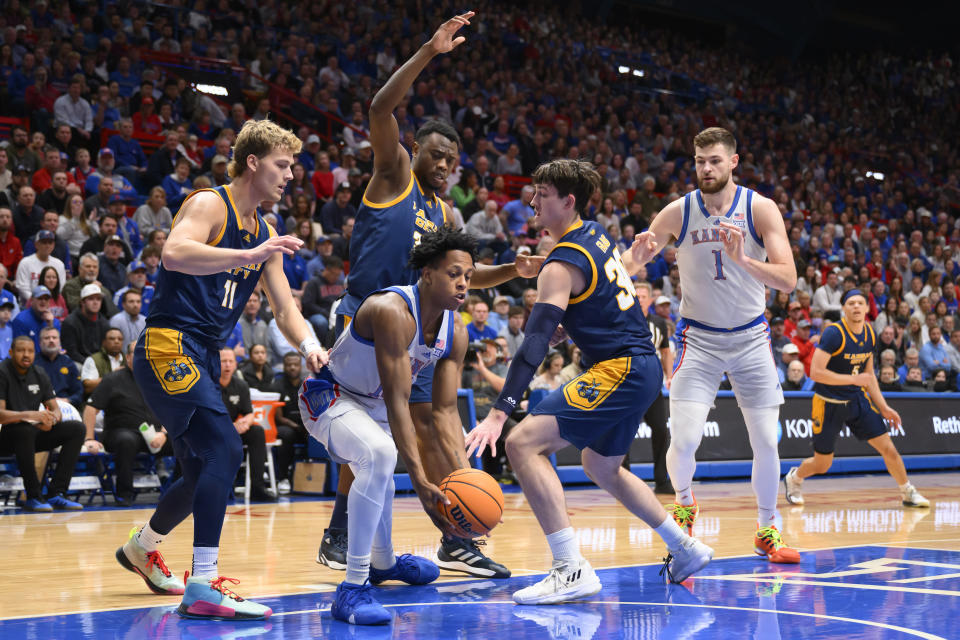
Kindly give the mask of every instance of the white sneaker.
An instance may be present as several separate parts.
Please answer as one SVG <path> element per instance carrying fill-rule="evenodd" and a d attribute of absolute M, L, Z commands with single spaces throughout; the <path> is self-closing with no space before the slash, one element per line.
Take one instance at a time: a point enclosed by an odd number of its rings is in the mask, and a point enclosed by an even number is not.
<path fill-rule="evenodd" d="M 278 493 L 282 495 L 290 494 L 291 490 L 291 482 L 287 479 L 282 479 L 277 484 Z"/>
<path fill-rule="evenodd" d="M 929 500 L 922 496 L 912 484 L 908 483 L 907 488 L 901 491 L 902 499 L 902 504 L 907 507 L 924 508 L 928 508 L 930 505 Z"/>
<path fill-rule="evenodd" d="M 512 598 L 516 603 L 533 605 L 548 604 L 556 604 L 594 595 L 600 591 L 602 586 L 594 570 L 587 560 L 582 559 L 576 564 L 568 564 L 555 562 L 547 576 L 539 582 L 514 593 Z"/>
<path fill-rule="evenodd" d="M 689 536 L 682 544 L 679 550 L 670 552 L 665 560 L 664 567 L 670 582 L 681 583 L 698 571 L 704 568 L 713 558 L 714 550 L 697 539 Z"/>
<path fill-rule="evenodd" d="M 802 480 L 797 477 L 798 468 L 793 466 L 784 477 L 785 492 L 785 496 L 788 503 L 796 505 L 804 505 L 804 500 L 801 490 L 802 484 Z"/>

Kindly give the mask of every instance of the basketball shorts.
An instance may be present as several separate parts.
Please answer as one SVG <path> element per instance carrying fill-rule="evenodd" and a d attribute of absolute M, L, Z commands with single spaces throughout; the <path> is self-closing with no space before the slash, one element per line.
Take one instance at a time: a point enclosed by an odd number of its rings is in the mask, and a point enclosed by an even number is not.
<path fill-rule="evenodd" d="M 331 423 L 338 418 L 345 418 L 351 421 L 351 429 L 359 434 L 368 429 L 380 430 L 391 436 L 384 400 L 352 393 L 341 386 L 333 378 L 325 367 L 316 377 L 305 380 L 300 389 L 299 398 L 299 407 L 303 423 L 311 436 L 324 445 L 334 461 L 343 464 L 351 462 L 354 457 L 349 443 L 341 443 L 333 442 L 331 436 Z"/>
<path fill-rule="evenodd" d="M 659 359 L 653 355 L 637 355 L 601 361 L 576 378 L 550 393 L 531 411 L 531 415 L 551 415 L 557 418 L 561 437 L 579 449 L 589 448 L 603 456 L 621 456 L 627 453 L 645 413 L 662 390 L 662 369 Z"/>
<path fill-rule="evenodd" d="M 411 388 L 410 403 L 432 403 L 432 387 L 434 368 L 434 364 L 431 364 L 420 371 Z M 337 338 L 352 320 L 352 316 L 343 314 L 336 315 L 335 332 Z"/>
<path fill-rule="evenodd" d="M 677 349 L 670 392 L 671 399 L 697 402 L 713 406 L 724 372 L 729 377 L 739 407 L 768 407 L 782 405 L 784 400 L 770 341 L 768 324 L 763 321 L 743 330 L 725 331 L 707 330 L 697 323 L 682 319 L 678 322 L 676 335 Z"/>
<path fill-rule="evenodd" d="M 134 352 L 133 375 L 147 403 L 156 415 L 160 422 L 174 439 L 183 434 L 198 407 L 203 407 L 229 416 L 222 399 L 219 383 L 220 367 L 219 349 L 215 346 L 209 346 L 184 333 L 171 328 L 147 327 L 139 338 Z"/>
<path fill-rule="evenodd" d="M 833 454 L 837 437 L 844 426 L 848 426 L 857 439 L 864 441 L 889 433 L 882 416 L 867 396 L 863 393 L 848 401 L 833 401 L 818 394 L 814 394 L 812 402 L 813 444 L 814 451 L 821 454 Z"/>

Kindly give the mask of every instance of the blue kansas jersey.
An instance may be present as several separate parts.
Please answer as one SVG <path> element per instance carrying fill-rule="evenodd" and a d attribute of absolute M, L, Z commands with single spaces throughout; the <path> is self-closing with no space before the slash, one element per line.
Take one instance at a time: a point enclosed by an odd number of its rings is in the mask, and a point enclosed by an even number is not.
<path fill-rule="evenodd" d="M 347 283 L 347 292 L 336 314 L 353 317 L 365 297 L 378 290 L 390 286 L 406 286 L 416 284 L 420 274 L 407 267 L 410 251 L 419 241 L 422 234 L 435 231 L 446 222 L 445 204 L 434 195 L 428 199 L 411 169 L 409 182 L 403 193 L 387 203 L 373 203 L 365 194 L 358 211 L 350 246 L 351 266 Z"/>
<path fill-rule="evenodd" d="M 218 349 L 223 346 L 233 330 L 246 303 L 260 278 L 263 263 L 252 264 L 205 276 L 190 275 L 165 269 L 161 263 L 156 289 L 146 322 L 147 327 L 161 327 L 175 329 Z M 208 244 L 216 247 L 232 249 L 248 249 L 263 243 L 276 233 L 257 212 L 255 229 L 243 230 L 240 215 L 235 206 L 228 185 L 214 189 L 201 189 L 189 194 L 188 199 L 201 191 L 213 191 L 223 200 L 225 212 L 223 225 L 219 235 Z"/>
<path fill-rule="evenodd" d="M 580 220 L 568 229 L 547 257 L 545 263 L 560 261 L 571 264 L 580 269 L 585 277 L 587 287 L 582 293 L 571 298 L 562 320 L 564 329 L 581 350 L 586 361 L 591 365 L 605 360 L 636 355 L 655 355 L 652 337 L 636 296 L 634 286 L 620 260 L 619 253 L 598 222 Z"/>
<path fill-rule="evenodd" d="M 826 367 L 830 371 L 841 374 L 855 375 L 864 371 L 868 361 L 874 352 L 876 341 L 875 334 L 869 323 L 865 323 L 863 331 L 857 336 L 851 331 L 845 319 L 838 323 L 832 324 L 824 329 L 817 347 L 831 355 Z M 862 395 L 861 388 L 854 385 L 828 385 L 821 383 L 815 383 L 814 388 L 815 393 L 827 398 L 841 400 L 852 400 Z"/>

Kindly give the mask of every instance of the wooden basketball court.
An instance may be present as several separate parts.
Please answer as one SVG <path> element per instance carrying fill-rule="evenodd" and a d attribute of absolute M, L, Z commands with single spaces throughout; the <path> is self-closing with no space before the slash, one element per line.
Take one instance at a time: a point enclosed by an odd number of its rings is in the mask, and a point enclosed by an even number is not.
<path fill-rule="evenodd" d="M 583 553 L 600 571 L 605 590 L 585 602 L 557 607 L 513 607 L 508 595 L 550 567 L 547 543 L 521 493 L 507 491 L 504 521 L 489 539 L 486 552 L 512 569 L 514 577 L 507 581 L 476 580 L 451 572 L 429 587 L 389 586 L 384 591 L 396 614 L 392 637 L 442 638 L 447 637 L 569 637 L 560 627 L 595 620 L 578 628 L 578 637 L 693 637 L 661 635 L 680 619 L 705 621 L 702 611 L 710 611 L 711 623 L 698 629 L 696 638 L 726 637 L 754 616 L 760 624 L 764 609 L 760 589 L 742 585 L 779 583 L 779 637 L 836 637 L 799 633 L 807 623 L 833 625 L 848 637 L 960 637 L 956 628 L 929 623 L 960 614 L 960 473 L 913 474 L 913 482 L 932 503 L 929 509 L 903 509 L 894 483 L 887 475 L 815 478 L 804 483 L 805 507 L 782 504 L 785 540 L 805 553 L 802 565 L 773 565 L 751 554 L 756 512 L 749 482 L 702 483 L 694 488 L 702 511 L 694 533 L 717 551 L 715 562 L 696 578 L 694 588 L 666 586 L 656 573 L 665 548 L 651 530 L 597 488 L 568 490 L 568 505 Z M 152 509 L 103 509 L 72 513 L 3 515 L 0 522 L 5 561 L 0 582 L 0 638 L 45 637 L 79 638 L 130 637 L 135 628 L 149 634 L 136 637 L 240 637 L 281 634 L 285 637 L 363 637 L 386 630 L 357 629 L 329 619 L 330 594 L 344 575 L 315 563 L 317 548 L 333 501 L 299 499 L 274 505 L 230 506 L 223 532 L 220 561 L 221 573 L 242 580 L 235 590 L 246 597 L 276 601 L 274 618 L 260 625 L 187 621 L 172 613 L 179 598 L 152 595 L 137 576 L 122 569 L 113 557 L 132 527 L 143 523 Z M 439 538 L 414 496 L 396 498 L 393 534 L 397 551 L 432 556 Z M 877 622 L 877 611 L 895 593 L 918 596 L 922 624 Z M 182 572 L 190 567 L 192 528 L 189 519 L 160 547 L 172 572 Z M 456 602 L 492 624 L 488 633 L 449 611 Z M 635 614 L 659 630 L 654 636 L 627 633 Z M 831 614 L 832 603 L 855 593 L 859 610 Z M 760 602 L 742 603 L 744 593 Z M 874 605 L 865 602 L 872 594 L 879 598 Z M 677 602 L 678 594 L 697 601 Z M 844 586 L 829 582 L 843 577 Z M 732 594 L 742 601 L 729 603 Z"/>

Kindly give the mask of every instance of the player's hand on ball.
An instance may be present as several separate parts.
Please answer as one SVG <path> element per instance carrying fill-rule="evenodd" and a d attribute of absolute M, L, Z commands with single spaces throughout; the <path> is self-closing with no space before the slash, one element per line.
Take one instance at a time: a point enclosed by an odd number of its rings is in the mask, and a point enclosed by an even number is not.
<path fill-rule="evenodd" d="M 486 447 L 490 447 L 491 455 L 496 455 L 496 443 L 502 431 L 504 420 L 498 420 L 493 416 L 494 412 L 503 414 L 494 408 L 480 424 L 467 434 L 465 441 L 468 457 L 473 456 L 475 451 L 477 455 L 481 455 Z"/>
<path fill-rule="evenodd" d="M 441 25 L 428 43 L 435 54 L 446 53 L 457 47 L 467 39 L 463 36 L 454 37 L 457 31 L 462 27 L 470 24 L 469 19 L 475 15 L 474 11 L 469 11 L 465 13 L 452 18 Z"/>
<path fill-rule="evenodd" d="M 532 278 L 537 276 L 542 265 L 545 260 L 545 256 L 523 255 L 517 255 L 515 262 L 515 266 L 518 276 L 522 278 Z"/>
<path fill-rule="evenodd" d="M 456 535 L 456 529 L 452 523 L 446 518 L 440 510 L 439 504 L 449 504 L 449 500 L 437 486 L 429 482 L 425 482 L 414 487 L 419 499 L 420 499 L 424 510 L 431 519 L 436 527 L 443 532 L 449 535 Z"/>

